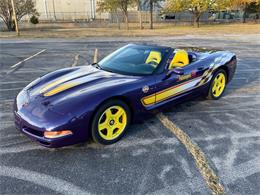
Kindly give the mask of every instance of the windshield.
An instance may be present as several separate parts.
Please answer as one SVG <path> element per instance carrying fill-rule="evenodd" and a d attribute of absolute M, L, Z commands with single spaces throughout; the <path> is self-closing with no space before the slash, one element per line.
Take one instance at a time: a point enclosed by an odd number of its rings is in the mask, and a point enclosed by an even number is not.
<path fill-rule="evenodd" d="M 128 45 L 124 47 L 117 50 L 106 57 L 98 63 L 101 68 L 108 71 L 120 73 L 124 74 L 137 75 L 147 75 L 152 74 L 161 62 L 164 56 L 163 51 L 163 49 L 159 48 L 153 48 L 144 46 L 132 45 Z"/>

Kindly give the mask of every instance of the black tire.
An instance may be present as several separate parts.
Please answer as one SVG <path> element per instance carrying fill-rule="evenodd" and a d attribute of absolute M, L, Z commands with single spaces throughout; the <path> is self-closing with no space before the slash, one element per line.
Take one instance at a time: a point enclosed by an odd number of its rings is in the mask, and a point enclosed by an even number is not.
<path fill-rule="evenodd" d="M 225 70 L 221 69 L 220 69 L 216 71 L 213 76 L 211 80 L 210 86 L 207 94 L 206 98 L 210 100 L 218 100 L 223 94 L 225 90 L 227 82 L 227 74 Z M 224 74 L 225 78 L 225 84 L 224 89 L 220 95 L 216 97 L 215 95 L 214 97 L 213 91 L 212 89 L 214 85 L 214 81 L 216 77 L 220 74 L 222 74 L 220 73 Z"/>
<path fill-rule="evenodd" d="M 120 140 L 124 135 L 129 126 L 131 119 L 131 112 L 127 104 L 124 102 L 120 100 L 113 99 L 104 103 L 99 107 L 94 116 L 93 119 L 91 127 L 92 138 L 94 142 L 104 145 L 107 145 L 112 144 Z M 110 140 L 104 139 L 100 134 L 98 128 L 99 121 L 102 115 L 108 108 L 112 107 L 115 106 L 119 106 L 124 109 L 124 110 L 126 113 L 126 125 L 123 131 L 119 136 L 114 139 Z"/>

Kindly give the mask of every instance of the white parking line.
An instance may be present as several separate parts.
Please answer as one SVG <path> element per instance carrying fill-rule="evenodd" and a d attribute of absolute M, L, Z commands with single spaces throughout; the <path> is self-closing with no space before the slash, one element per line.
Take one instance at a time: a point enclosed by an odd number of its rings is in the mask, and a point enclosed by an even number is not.
<path fill-rule="evenodd" d="M 50 189 L 61 194 L 67 194 L 69 195 L 74 194 L 81 195 L 86 195 L 91 194 L 80 187 L 62 179 L 49 175 L 29 170 L 23 169 L 18 167 L 0 166 L 0 175 L 17 179 L 30 182 L 36 185 L 37 186 L 41 186 L 45 188 Z"/>
<path fill-rule="evenodd" d="M 22 63 L 30 59 L 31 59 L 36 56 L 46 51 L 46 49 L 44 49 L 39 52 L 21 61 L 11 66 L 11 68 L 15 68 L 16 67 Z"/>
<path fill-rule="evenodd" d="M 23 87 L 18 87 L 20 88 L 16 88 L 4 89 L 0 89 L 0 92 L 9 91 L 15 91 L 23 89 Z"/>
<path fill-rule="evenodd" d="M 6 84 L 11 84 L 24 83 L 28 83 L 32 81 L 30 80 L 25 80 L 21 81 L 6 81 L 0 82 L 0 84 L 3 84 L 1 85 Z"/>

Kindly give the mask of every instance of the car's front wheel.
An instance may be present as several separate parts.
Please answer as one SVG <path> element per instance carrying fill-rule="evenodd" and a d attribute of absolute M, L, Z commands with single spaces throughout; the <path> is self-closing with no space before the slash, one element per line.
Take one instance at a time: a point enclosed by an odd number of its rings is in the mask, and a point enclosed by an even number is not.
<path fill-rule="evenodd" d="M 220 69 L 214 75 L 211 81 L 210 87 L 208 92 L 207 99 L 211 99 L 215 100 L 220 98 L 222 95 L 225 89 L 227 80 L 227 75 L 225 71 L 226 70 Z"/>
<path fill-rule="evenodd" d="M 131 116 L 129 107 L 123 101 L 119 100 L 111 100 L 100 106 L 100 107 L 95 114 L 92 124 L 92 137 L 95 142 L 106 145 L 115 143 L 116 142 L 121 139 L 129 125 Z"/>

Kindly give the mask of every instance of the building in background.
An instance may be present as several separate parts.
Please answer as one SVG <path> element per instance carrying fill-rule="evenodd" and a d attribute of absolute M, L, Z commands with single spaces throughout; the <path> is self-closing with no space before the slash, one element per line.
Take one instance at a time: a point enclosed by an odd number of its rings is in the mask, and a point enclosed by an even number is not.
<path fill-rule="evenodd" d="M 35 0 L 35 5 L 38 12 L 40 14 L 39 19 L 42 21 L 46 20 L 47 21 L 63 20 L 63 21 L 90 20 L 95 19 L 96 13 L 97 0 Z"/>
<path fill-rule="evenodd" d="M 97 13 L 97 4 L 99 0 L 34 0 L 36 8 L 39 14 L 40 14 L 39 19 L 41 21 L 53 22 L 58 21 L 74 22 L 87 21 L 91 21 L 95 19 L 101 20 L 105 20 L 112 23 L 116 23 L 118 21 L 123 22 L 124 20 L 123 14 L 119 11 L 115 13 Z M 165 4 L 165 0 L 160 0 L 162 1 L 157 1 L 154 5 L 154 13 L 153 11 L 154 22 L 170 21 L 173 22 L 193 22 L 192 14 L 190 12 L 186 12 L 162 14 L 161 11 Z M 242 17 L 241 12 L 237 11 L 226 11 L 214 13 L 209 11 L 204 13 L 201 17 L 201 22 L 206 21 L 222 21 L 226 21 L 237 20 Z M 143 22 L 149 22 L 150 17 L 149 12 L 150 6 L 148 0 L 142 0 L 140 7 L 142 11 L 138 13 L 138 9 L 137 6 L 131 7 L 130 6 L 128 10 L 129 22 L 139 22 L 139 15 L 141 12 Z M 28 20 L 30 17 L 24 17 L 23 20 Z"/>
<path fill-rule="evenodd" d="M 99 19 L 106 19 L 110 20 L 112 16 L 111 17 L 111 13 L 97 13 L 97 2 L 100 0 L 35 0 L 36 9 L 40 15 L 39 18 L 42 21 L 77 21 Z M 130 21 L 138 21 L 137 7 L 129 7 L 130 17 Z M 142 14 L 149 16 L 145 13 L 149 11 L 149 1 L 143 0 L 141 4 L 141 9 L 144 13 Z M 154 10 L 157 14 L 164 5 L 164 0 L 156 2 L 154 6 Z"/>

